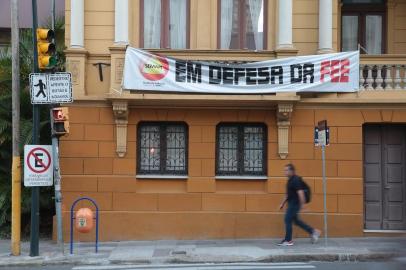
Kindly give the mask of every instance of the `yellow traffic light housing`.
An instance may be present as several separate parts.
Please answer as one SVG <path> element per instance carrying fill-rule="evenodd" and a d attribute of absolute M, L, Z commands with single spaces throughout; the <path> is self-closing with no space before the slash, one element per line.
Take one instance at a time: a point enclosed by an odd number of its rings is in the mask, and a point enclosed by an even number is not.
<path fill-rule="evenodd" d="M 54 31 L 47 29 L 39 28 L 36 30 L 37 40 L 38 62 L 38 66 L 40 70 L 44 70 L 51 69 L 55 67 L 57 63 L 56 56 L 55 58 L 56 48 L 54 43 L 52 43 L 52 42 L 55 36 Z"/>
<path fill-rule="evenodd" d="M 53 123 L 52 130 L 52 134 L 56 136 L 63 136 L 69 134 L 69 114 L 68 107 L 58 107 L 52 109 Z"/>

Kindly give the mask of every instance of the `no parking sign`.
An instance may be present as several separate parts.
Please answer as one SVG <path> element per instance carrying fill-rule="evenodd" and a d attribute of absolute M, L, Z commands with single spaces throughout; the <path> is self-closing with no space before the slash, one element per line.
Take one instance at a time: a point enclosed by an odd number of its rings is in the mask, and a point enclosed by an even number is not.
<path fill-rule="evenodd" d="M 53 182 L 53 176 L 52 153 L 52 145 L 24 145 L 24 186 L 28 187 L 37 186 L 52 186 Z"/>

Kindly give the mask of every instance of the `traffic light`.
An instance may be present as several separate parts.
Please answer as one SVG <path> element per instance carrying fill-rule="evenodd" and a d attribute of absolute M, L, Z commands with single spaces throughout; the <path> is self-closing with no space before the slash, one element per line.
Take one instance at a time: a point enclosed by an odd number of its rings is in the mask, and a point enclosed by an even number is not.
<path fill-rule="evenodd" d="M 52 109 L 53 123 L 52 130 L 52 134 L 56 136 L 63 136 L 69 134 L 69 112 L 67 107 L 58 107 Z"/>
<path fill-rule="evenodd" d="M 55 67 L 57 63 L 56 56 L 55 57 L 56 49 L 55 44 L 51 42 L 53 42 L 55 36 L 54 31 L 48 29 L 39 28 L 36 30 L 37 40 L 38 62 L 38 66 L 40 70 L 44 70 L 51 69 Z"/>

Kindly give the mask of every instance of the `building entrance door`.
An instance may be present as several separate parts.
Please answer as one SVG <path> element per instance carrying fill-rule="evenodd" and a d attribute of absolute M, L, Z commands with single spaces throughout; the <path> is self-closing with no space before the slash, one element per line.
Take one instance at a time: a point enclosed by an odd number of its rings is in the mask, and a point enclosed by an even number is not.
<path fill-rule="evenodd" d="M 374 230 L 406 230 L 406 126 L 398 125 L 365 125 L 363 129 L 364 157 L 364 207 L 365 229 Z"/>

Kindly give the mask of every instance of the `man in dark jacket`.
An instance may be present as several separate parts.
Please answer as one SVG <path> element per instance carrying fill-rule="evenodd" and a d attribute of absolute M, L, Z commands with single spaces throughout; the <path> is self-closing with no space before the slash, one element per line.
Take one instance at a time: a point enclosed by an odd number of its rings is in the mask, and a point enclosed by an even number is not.
<path fill-rule="evenodd" d="M 293 222 L 311 235 L 312 242 L 316 243 L 322 231 L 313 228 L 308 225 L 299 219 L 299 214 L 300 210 L 303 210 L 306 202 L 303 188 L 303 184 L 301 178 L 297 175 L 296 175 L 294 166 L 291 164 L 287 164 L 285 167 L 285 174 L 288 178 L 286 195 L 284 199 L 280 205 L 281 210 L 287 202 L 288 203 L 288 207 L 285 214 L 285 225 L 286 233 L 285 238 L 277 245 L 284 246 L 293 246 L 292 235 L 292 222 Z"/>

